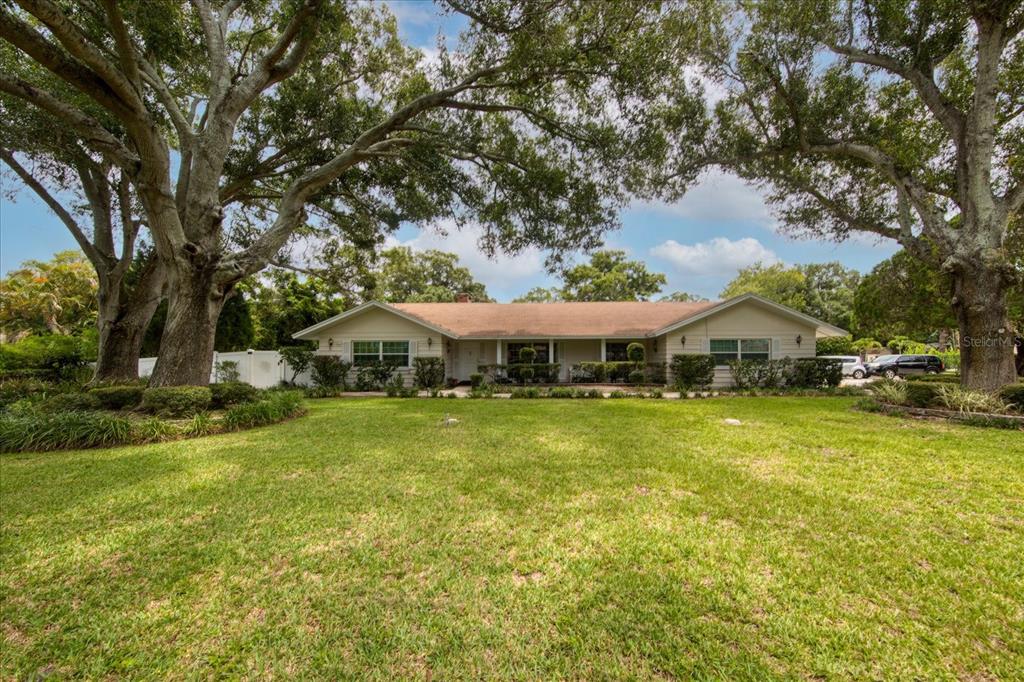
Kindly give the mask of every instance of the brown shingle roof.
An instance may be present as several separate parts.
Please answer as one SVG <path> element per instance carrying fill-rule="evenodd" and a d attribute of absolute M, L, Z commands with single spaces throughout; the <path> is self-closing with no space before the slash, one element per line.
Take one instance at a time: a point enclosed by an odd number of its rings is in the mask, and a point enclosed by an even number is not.
<path fill-rule="evenodd" d="M 512 338 L 583 337 L 640 337 L 715 306 L 717 302 L 688 303 L 676 302 L 564 302 L 560 303 L 403 303 L 390 305 L 406 314 L 438 327 L 449 330 L 460 337 Z"/>

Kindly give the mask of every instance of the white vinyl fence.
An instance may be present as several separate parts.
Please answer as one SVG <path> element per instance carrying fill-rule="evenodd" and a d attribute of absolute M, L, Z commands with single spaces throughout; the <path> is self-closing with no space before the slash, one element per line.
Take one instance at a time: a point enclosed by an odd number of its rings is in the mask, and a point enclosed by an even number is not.
<path fill-rule="evenodd" d="M 280 354 L 276 351 L 263 351 L 250 350 L 236 352 L 214 353 L 213 369 L 211 370 L 210 383 L 217 383 L 216 369 L 218 362 L 235 362 L 242 382 L 248 383 L 258 388 L 269 388 L 277 385 L 283 380 L 292 380 L 292 371 L 289 365 L 281 360 Z M 156 363 L 157 357 L 149 357 L 139 359 L 139 377 L 146 377 L 151 374 Z M 296 376 L 296 383 L 309 385 L 311 380 L 308 370 Z"/>

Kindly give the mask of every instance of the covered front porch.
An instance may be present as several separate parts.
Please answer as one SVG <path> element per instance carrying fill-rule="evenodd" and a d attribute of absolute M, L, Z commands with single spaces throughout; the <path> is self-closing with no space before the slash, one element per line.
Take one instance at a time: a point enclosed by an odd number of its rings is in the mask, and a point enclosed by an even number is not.
<path fill-rule="evenodd" d="M 534 365 L 559 365 L 554 375 L 559 383 L 567 383 L 572 379 L 571 367 L 586 362 L 627 362 L 626 348 L 632 343 L 643 344 L 647 363 L 657 361 L 658 339 L 644 338 L 551 338 L 459 339 L 450 339 L 445 340 L 445 357 L 448 376 L 458 381 L 469 381 L 473 374 L 486 373 L 486 369 L 520 364 L 520 349 L 530 346 L 535 350 Z"/>

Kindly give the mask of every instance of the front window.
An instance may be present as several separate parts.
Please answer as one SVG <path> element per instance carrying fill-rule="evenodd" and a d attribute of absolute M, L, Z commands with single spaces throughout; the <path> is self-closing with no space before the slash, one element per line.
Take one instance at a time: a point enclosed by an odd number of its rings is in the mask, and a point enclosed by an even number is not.
<path fill-rule="evenodd" d="M 627 347 L 630 344 L 626 343 L 615 342 L 613 343 L 606 343 L 605 352 L 606 360 L 614 362 L 628 361 Z"/>
<path fill-rule="evenodd" d="M 539 364 L 549 364 L 548 354 L 549 348 L 547 342 L 535 342 L 531 343 L 515 342 L 509 342 L 507 345 L 507 360 L 508 364 L 516 364 L 521 362 L 519 355 L 522 348 L 529 346 L 533 347 L 536 353 L 533 362 Z"/>
<path fill-rule="evenodd" d="M 711 339 L 710 344 L 710 352 L 714 357 L 718 366 L 726 365 L 730 360 L 770 360 L 771 339 Z"/>
<path fill-rule="evenodd" d="M 364 366 L 371 365 L 377 362 L 383 362 L 394 366 L 409 367 L 409 341 L 353 341 L 353 365 L 358 366 Z"/>

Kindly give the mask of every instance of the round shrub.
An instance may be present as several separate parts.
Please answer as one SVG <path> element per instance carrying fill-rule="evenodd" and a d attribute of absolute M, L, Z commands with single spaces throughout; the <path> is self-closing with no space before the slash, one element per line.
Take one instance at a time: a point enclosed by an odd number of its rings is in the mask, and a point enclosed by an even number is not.
<path fill-rule="evenodd" d="M 470 375 L 470 382 L 472 387 L 478 387 L 482 385 L 485 377 L 482 373 L 474 373 Z"/>
<path fill-rule="evenodd" d="M 629 373 L 629 379 L 630 383 L 638 385 L 643 383 L 645 379 L 645 374 L 644 370 L 640 369 L 635 369 Z"/>
<path fill-rule="evenodd" d="M 212 394 L 210 388 L 197 386 L 175 386 L 171 387 L 159 387 L 149 388 L 144 391 L 142 401 L 142 409 L 147 412 L 168 417 L 189 417 L 208 409 L 212 401 Z"/>
<path fill-rule="evenodd" d="M 518 368 L 517 375 L 521 382 L 525 384 L 531 381 L 534 377 L 534 368 L 527 366 L 523 366 Z"/>
<path fill-rule="evenodd" d="M 707 354 L 677 354 L 672 356 L 670 364 L 670 369 L 675 386 L 680 390 L 705 389 L 711 386 L 714 381 L 716 360 L 714 356 Z"/>
<path fill-rule="evenodd" d="M 211 407 L 219 409 L 234 405 L 251 402 L 257 399 L 259 392 L 255 387 L 243 382 L 224 382 L 210 385 L 211 399 Z"/>
<path fill-rule="evenodd" d="M 628 344 L 626 351 L 627 359 L 632 362 L 639 363 L 645 361 L 645 349 L 643 345 L 634 341 L 633 343 Z"/>
<path fill-rule="evenodd" d="M 52 413 L 92 411 L 101 409 L 101 401 L 90 393 L 60 393 L 50 396 L 40 403 L 39 408 L 41 412 Z"/>
<path fill-rule="evenodd" d="M 145 386 L 137 385 L 115 385 L 91 389 L 89 393 L 96 398 L 104 409 L 117 410 L 135 407 L 141 402 Z"/>
<path fill-rule="evenodd" d="M 525 346 L 519 350 L 519 363 L 529 364 L 533 363 L 536 358 L 537 352 L 532 346 Z"/>

